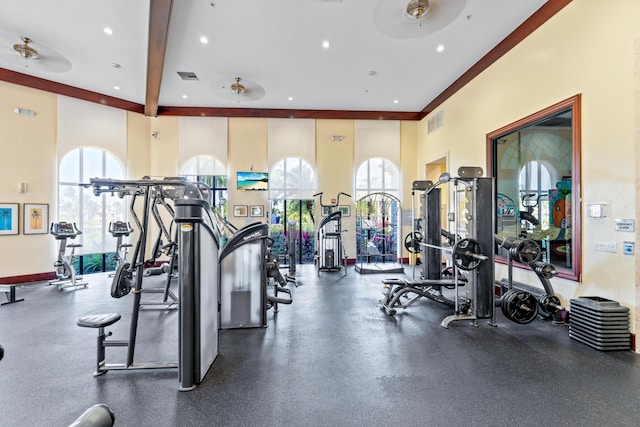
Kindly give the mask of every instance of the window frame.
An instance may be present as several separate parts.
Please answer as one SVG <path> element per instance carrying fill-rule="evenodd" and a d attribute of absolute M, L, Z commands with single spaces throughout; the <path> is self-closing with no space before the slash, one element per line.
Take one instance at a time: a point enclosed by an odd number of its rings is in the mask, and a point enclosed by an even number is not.
<path fill-rule="evenodd" d="M 581 94 L 577 94 L 487 134 L 486 139 L 486 154 L 487 176 L 497 178 L 494 166 L 495 147 L 497 139 L 503 136 L 534 125 L 552 116 L 570 108 L 572 112 L 572 173 L 571 180 L 572 190 L 571 194 L 572 212 L 572 237 L 571 270 L 558 270 L 557 276 L 568 280 L 582 282 L 582 227 L 581 220 L 582 216 L 581 167 Z M 495 262 L 506 265 L 507 259 L 496 255 Z M 516 267 L 524 268 L 524 266 L 514 263 Z M 497 197 L 497 185 L 495 192 L 494 197 Z"/>

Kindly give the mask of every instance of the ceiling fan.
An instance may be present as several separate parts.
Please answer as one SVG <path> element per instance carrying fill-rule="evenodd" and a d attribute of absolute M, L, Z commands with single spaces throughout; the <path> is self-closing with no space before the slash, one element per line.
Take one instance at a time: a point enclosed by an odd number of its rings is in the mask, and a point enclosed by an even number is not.
<path fill-rule="evenodd" d="M 375 25 L 381 33 L 393 38 L 413 38 L 420 37 L 435 33 L 452 23 L 462 12 L 468 0 L 378 0 L 373 9 L 373 17 Z"/>
<path fill-rule="evenodd" d="M 265 96 L 265 89 L 256 83 L 239 77 L 234 77 L 234 83 L 230 84 L 228 83 L 229 79 L 218 80 L 212 84 L 212 88 L 216 95 L 222 98 L 230 100 L 234 100 L 239 103 L 242 101 L 256 101 Z"/>
<path fill-rule="evenodd" d="M 65 72 L 71 70 L 72 66 L 71 62 L 61 54 L 54 51 L 41 44 L 35 42 L 28 36 L 20 36 L 21 43 L 11 43 L 10 40 L 15 38 L 15 34 L 12 34 L 0 32 L 0 67 L 10 68 L 19 71 L 26 68 L 32 71 L 39 71 L 57 73 Z"/>

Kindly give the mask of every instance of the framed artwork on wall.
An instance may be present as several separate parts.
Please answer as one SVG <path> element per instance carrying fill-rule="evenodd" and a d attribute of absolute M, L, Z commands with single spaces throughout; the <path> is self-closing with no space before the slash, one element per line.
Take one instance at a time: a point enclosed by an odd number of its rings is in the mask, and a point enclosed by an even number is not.
<path fill-rule="evenodd" d="M 247 217 L 248 215 L 248 209 L 247 205 L 234 205 L 234 216 L 237 217 Z"/>
<path fill-rule="evenodd" d="M 346 205 L 344 206 L 338 206 L 338 210 L 342 212 L 342 216 L 346 217 L 350 216 L 350 206 Z"/>
<path fill-rule="evenodd" d="M 18 234 L 18 227 L 19 203 L 0 203 L 0 235 L 14 235 Z"/>
<path fill-rule="evenodd" d="M 29 204 L 25 203 L 23 206 L 23 234 L 48 234 L 48 204 Z"/>
<path fill-rule="evenodd" d="M 250 216 L 253 217 L 263 217 L 264 215 L 264 206 L 260 205 L 254 205 L 250 206 Z"/>

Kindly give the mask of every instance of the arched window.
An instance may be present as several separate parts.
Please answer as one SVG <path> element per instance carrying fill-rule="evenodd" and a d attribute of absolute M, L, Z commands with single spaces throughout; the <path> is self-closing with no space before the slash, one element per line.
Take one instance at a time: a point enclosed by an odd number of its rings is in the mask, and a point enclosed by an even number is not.
<path fill-rule="evenodd" d="M 179 174 L 194 182 L 202 182 L 209 186 L 212 190 L 211 201 L 211 205 L 217 208 L 220 214 L 227 217 L 227 175 L 226 168 L 218 159 L 213 156 L 207 155 L 197 155 L 186 162 L 182 167 Z"/>
<path fill-rule="evenodd" d="M 369 194 L 378 192 L 390 194 L 398 198 L 400 197 L 399 186 L 399 173 L 397 168 L 388 160 L 381 158 L 372 158 L 361 164 L 356 173 L 356 200 L 359 200 Z"/>
<path fill-rule="evenodd" d="M 307 162 L 300 158 L 293 157 L 286 158 L 274 164 L 269 173 L 269 199 L 274 200 L 278 199 L 287 200 L 303 200 L 312 199 L 317 187 L 314 169 Z"/>
<path fill-rule="evenodd" d="M 57 221 L 76 223 L 77 227 L 83 232 L 74 242 L 83 244 L 81 254 L 102 254 L 115 251 L 115 240 L 108 233 L 109 222 L 126 219 L 126 208 L 124 199 L 106 194 L 95 196 L 91 188 L 86 188 L 78 184 L 90 183 L 90 178 L 101 178 L 124 179 L 124 169 L 120 161 L 112 154 L 102 149 L 90 147 L 81 147 L 70 152 L 60 161 L 58 179 L 58 210 Z M 84 270 L 88 269 L 85 262 Z M 103 268 L 94 268 L 95 271 Z"/>

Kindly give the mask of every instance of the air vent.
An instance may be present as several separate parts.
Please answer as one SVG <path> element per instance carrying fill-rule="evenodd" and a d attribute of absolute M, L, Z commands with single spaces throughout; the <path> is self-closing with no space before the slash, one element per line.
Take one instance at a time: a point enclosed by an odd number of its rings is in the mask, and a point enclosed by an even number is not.
<path fill-rule="evenodd" d="M 197 76 L 194 72 L 177 72 L 177 73 L 180 77 L 182 80 L 193 81 L 197 81 L 199 80 Z"/>
<path fill-rule="evenodd" d="M 431 134 L 444 125 L 444 110 L 440 109 L 437 113 L 428 118 L 428 134 Z"/>

